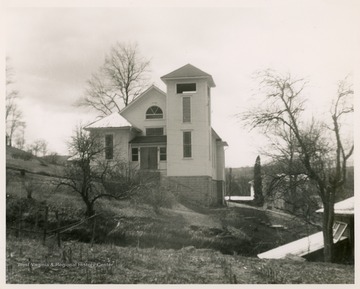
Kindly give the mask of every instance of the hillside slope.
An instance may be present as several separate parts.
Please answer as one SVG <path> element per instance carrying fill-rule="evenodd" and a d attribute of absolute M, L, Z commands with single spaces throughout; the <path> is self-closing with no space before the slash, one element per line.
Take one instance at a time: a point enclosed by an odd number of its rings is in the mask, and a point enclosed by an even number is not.
<path fill-rule="evenodd" d="M 45 158 L 37 157 L 28 152 L 12 147 L 6 146 L 6 168 L 17 170 L 22 170 L 26 172 L 46 175 L 51 176 L 61 176 L 63 172 L 63 165 L 52 164 L 48 162 Z M 63 158 L 64 160 L 65 156 L 58 156 L 59 160 L 62 159 L 61 163 L 64 163 Z"/>
<path fill-rule="evenodd" d="M 138 200 L 115 201 L 108 199 L 99 200 L 95 210 L 98 214 L 95 228 L 94 245 L 90 245 L 92 223 L 83 222 L 79 225 L 84 218 L 84 207 L 80 196 L 66 190 L 54 190 L 56 178 L 37 174 L 26 174 L 25 179 L 40 184 L 33 193 L 32 199 L 27 199 L 21 175 L 16 171 L 12 171 L 12 178 L 7 187 L 6 213 L 7 237 L 7 283 L 41 284 L 46 283 L 69 284 L 111 283 L 126 284 L 171 284 L 209 284 L 232 283 L 252 284 L 283 283 L 354 283 L 354 266 L 300 262 L 285 260 L 260 260 L 251 256 L 295 239 L 309 229 L 297 220 L 282 217 L 249 207 L 232 207 L 212 209 L 193 209 L 176 202 L 173 207 L 161 209 L 160 214 L 156 214 L 152 208 Z M 49 217 L 46 229 L 51 232 L 59 226 L 66 229 L 61 235 L 61 247 L 58 248 L 56 235 L 50 233 L 44 244 L 42 238 L 44 227 L 44 207 L 49 207 Z M 272 228 L 271 224 L 282 224 L 284 229 Z M 57 224 L 56 213 L 60 219 Z"/>

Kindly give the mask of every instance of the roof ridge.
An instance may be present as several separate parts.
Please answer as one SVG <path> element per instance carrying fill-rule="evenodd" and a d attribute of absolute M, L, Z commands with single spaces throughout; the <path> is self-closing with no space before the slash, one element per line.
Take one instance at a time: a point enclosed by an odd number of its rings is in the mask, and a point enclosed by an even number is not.
<path fill-rule="evenodd" d="M 211 75 L 198 68 L 190 63 L 188 63 L 173 71 L 161 77 L 162 78 L 174 77 L 170 75 L 176 74 L 180 71 L 185 69 L 188 68 L 192 69 L 192 72 L 195 72 L 200 74 L 197 76 L 210 76 L 211 78 Z"/>
<path fill-rule="evenodd" d="M 120 115 L 126 110 L 130 107 L 140 99 L 146 94 L 153 88 L 165 96 L 166 96 L 166 93 L 159 88 L 159 87 L 154 84 L 152 84 L 139 95 L 126 106 L 119 112 Z"/>

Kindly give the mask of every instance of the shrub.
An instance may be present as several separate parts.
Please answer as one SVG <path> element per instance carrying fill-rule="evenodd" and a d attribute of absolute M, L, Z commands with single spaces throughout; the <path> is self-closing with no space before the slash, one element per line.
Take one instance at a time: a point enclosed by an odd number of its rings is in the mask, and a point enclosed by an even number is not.
<path fill-rule="evenodd" d="M 157 215 L 161 213 L 161 208 L 171 208 L 175 202 L 175 198 L 173 194 L 169 188 L 162 186 L 158 185 L 157 183 L 153 183 L 148 185 L 144 187 L 138 195 L 137 197 L 143 202 L 153 207 L 154 211 Z"/>
<path fill-rule="evenodd" d="M 12 224 L 16 223 L 21 219 L 19 218 L 23 219 L 26 215 L 26 222 L 35 218 L 34 215 L 38 210 L 44 206 L 44 204 L 33 199 L 19 198 L 9 197 L 6 201 L 6 223 L 8 224 Z"/>
<path fill-rule="evenodd" d="M 30 199 L 32 198 L 32 194 L 34 190 L 35 192 L 36 187 L 35 183 L 31 180 L 25 180 L 23 183 L 25 190 L 27 194 L 27 198 Z"/>
<path fill-rule="evenodd" d="M 136 183 L 134 183 L 128 180 L 124 179 L 120 179 L 115 181 L 113 180 L 102 181 L 102 185 L 107 193 L 114 196 L 124 198 L 127 196 L 131 197 L 131 193 L 132 189 L 136 186 Z"/>
<path fill-rule="evenodd" d="M 12 152 L 11 156 L 15 159 L 21 159 L 26 161 L 30 160 L 34 157 L 32 153 L 31 152 L 19 151 L 21 150 L 14 152 Z"/>
<path fill-rule="evenodd" d="M 41 158 L 44 160 L 48 163 L 50 164 L 57 165 L 64 165 L 64 161 L 61 158 L 57 153 L 52 153 L 48 155 L 47 155 Z"/>

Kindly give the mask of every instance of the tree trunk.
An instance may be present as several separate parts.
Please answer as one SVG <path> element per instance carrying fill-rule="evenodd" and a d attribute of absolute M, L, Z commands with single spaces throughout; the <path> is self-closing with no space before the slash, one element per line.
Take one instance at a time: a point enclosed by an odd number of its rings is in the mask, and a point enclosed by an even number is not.
<path fill-rule="evenodd" d="M 334 202 L 333 202 L 331 197 L 329 196 L 326 201 L 326 202 L 323 203 L 324 207 L 323 220 L 323 226 L 324 248 L 324 261 L 327 262 L 333 262 L 334 255 L 333 236 L 334 211 Z"/>
<path fill-rule="evenodd" d="M 85 215 L 88 217 L 90 217 L 94 215 L 95 213 L 94 207 L 94 203 L 91 201 L 90 201 L 87 193 L 87 189 L 86 185 L 83 185 L 82 189 L 81 194 L 80 194 L 86 206 L 86 211 Z M 84 181 L 83 179 L 83 184 L 86 184 L 87 182 L 86 178 Z"/>
<path fill-rule="evenodd" d="M 87 206 L 86 212 L 86 216 L 90 217 L 96 214 L 95 213 L 94 207 L 92 202 L 86 202 L 86 208 Z"/>

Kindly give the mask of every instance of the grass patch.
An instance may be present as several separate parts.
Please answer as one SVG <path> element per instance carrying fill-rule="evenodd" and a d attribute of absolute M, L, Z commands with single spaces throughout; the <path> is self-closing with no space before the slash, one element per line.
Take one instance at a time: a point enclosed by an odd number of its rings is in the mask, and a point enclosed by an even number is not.
<path fill-rule="evenodd" d="M 7 254 L 7 283 L 30 284 L 184 284 L 269 284 L 273 283 L 290 284 L 354 284 L 354 267 L 336 264 L 310 263 L 275 260 L 270 261 L 240 256 L 223 255 L 218 251 L 206 249 L 196 249 L 190 246 L 179 250 L 170 249 L 164 250 L 152 248 L 122 247 L 110 245 L 94 245 L 78 242 L 65 242 L 62 248 L 57 248 L 54 243 L 49 242 L 44 246 L 36 240 L 30 239 L 22 240 L 12 237 L 8 237 L 6 250 Z"/>

